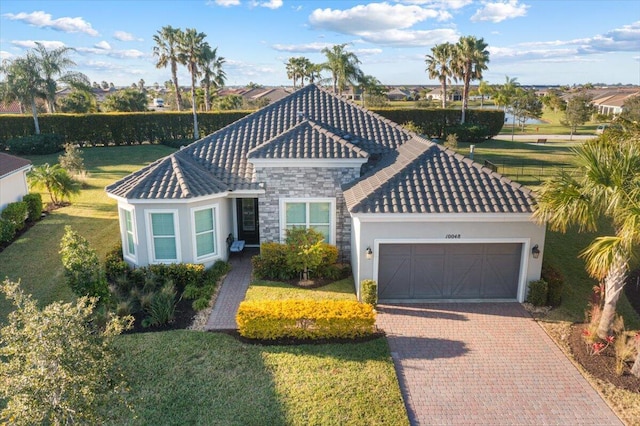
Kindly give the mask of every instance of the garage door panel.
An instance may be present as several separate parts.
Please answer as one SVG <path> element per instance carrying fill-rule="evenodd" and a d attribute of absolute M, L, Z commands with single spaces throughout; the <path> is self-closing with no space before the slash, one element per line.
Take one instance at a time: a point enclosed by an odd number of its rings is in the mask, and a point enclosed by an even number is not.
<path fill-rule="evenodd" d="M 380 256 L 379 271 L 379 277 L 378 281 L 379 287 L 379 298 L 412 298 L 410 289 L 411 279 L 410 255 L 389 255 L 384 257 Z"/>
<path fill-rule="evenodd" d="M 379 249 L 379 263 L 378 274 L 380 299 L 467 299 L 497 298 L 516 299 L 520 272 L 520 262 L 522 251 L 522 243 L 481 243 L 477 244 L 465 243 L 453 244 L 380 244 Z"/>
<path fill-rule="evenodd" d="M 420 255 L 413 256 L 412 261 L 412 278 L 411 294 L 416 298 L 440 298 L 445 290 L 443 277 L 445 269 L 445 256 L 442 250 L 442 254 L 438 254 L 430 256 Z"/>

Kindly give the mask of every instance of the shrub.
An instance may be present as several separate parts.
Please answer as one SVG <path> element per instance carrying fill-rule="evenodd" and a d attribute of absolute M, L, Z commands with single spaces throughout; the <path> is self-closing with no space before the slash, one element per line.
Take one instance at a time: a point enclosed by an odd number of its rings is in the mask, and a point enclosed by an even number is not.
<path fill-rule="evenodd" d="M 548 289 L 548 285 L 546 281 L 541 279 L 539 280 L 529 282 L 529 290 L 527 298 L 527 301 L 535 306 L 543 306 L 547 303 Z"/>
<path fill-rule="evenodd" d="M 10 243 L 14 239 L 16 232 L 15 225 L 11 222 L 4 220 L 0 219 L 0 244 L 6 243 Z"/>
<path fill-rule="evenodd" d="M 453 126 L 447 127 L 445 133 L 447 136 L 447 142 L 450 135 L 456 135 L 456 142 L 461 141 L 472 143 L 481 143 L 490 137 L 488 130 L 485 126 L 466 123 Z"/>
<path fill-rule="evenodd" d="M 279 243 L 268 242 L 261 244 L 260 254 L 252 258 L 253 272 L 256 278 L 262 279 L 281 280 L 285 281 L 295 277 L 295 273 L 287 263 L 287 246 Z"/>
<path fill-rule="evenodd" d="M 210 299 L 206 298 L 201 298 L 197 299 L 193 302 L 192 306 L 195 311 L 200 311 L 205 309 L 209 307 Z"/>
<path fill-rule="evenodd" d="M 84 161 L 82 155 L 83 152 L 74 144 L 68 143 L 64 145 L 65 154 L 58 157 L 59 164 L 74 175 L 82 175 L 86 174 L 86 170 L 84 165 Z"/>
<path fill-rule="evenodd" d="M 168 280 L 163 286 L 161 290 L 155 294 L 153 296 L 151 303 L 146 310 L 148 317 L 145 318 L 142 323 L 143 327 L 158 326 L 166 324 L 173 320 L 175 315 L 176 295 L 175 287 L 172 281 Z"/>
<path fill-rule="evenodd" d="M 241 303 L 236 318 L 241 336 L 253 339 L 270 340 L 286 338 L 303 339 L 313 339 L 356 338 L 370 335 L 375 333 L 375 313 L 372 306 L 353 301 L 322 300 L 318 301 L 300 299 L 298 300 L 266 301 L 246 301 Z"/>
<path fill-rule="evenodd" d="M 166 264 L 150 265 L 141 269 L 146 270 L 146 276 L 155 276 L 160 280 L 171 280 L 173 281 L 178 292 L 183 292 L 187 285 L 192 284 L 197 285 L 201 284 L 204 278 L 205 269 L 203 264 L 195 264 L 177 263 L 175 264 Z"/>
<path fill-rule="evenodd" d="M 23 201 L 9 203 L 5 208 L 0 214 L 0 218 L 8 222 L 12 222 L 18 232 L 19 231 L 24 228 L 26 220 L 28 216 L 28 204 Z"/>
<path fill-rule="evenodd" d="M 109 282 L 120 283 L 123 288 L 121 289 L 126 292 L 130 290 L 127 278 L 131 270 L 130 266 L 124 260 L 122 254 L 122 249 L 121 242 L 107 253 L 105 261 L 105 276 Z M 122 278 L 126 278 L 123 281 Z"/>
<path fill-rule="evenodd" d="M 20 155 L 39 155 L 52 154 L 62 150 L 64 142 L 64 137 L 59 134 L 40 134 L 38 135 L 34 135 L 14 138 L 7 140 L 6 144 L 10 152 Z"/>
<path fill-rule="evenodd" d="M 90 247 L 88 241 L 76 232 L 67 225 L 63 236 L 60 243 L 60 252 L 67 282 L 75 294 L 79 296 L 93 296 L 98 297 L 104 300 L 109 296 L 109 289 L 106 281 L 103 277 L 100 268 L 98 256 L 95 250 Z"/>
<path fill-rule="evenodd" d="M 362 302 L 375 306 L 377 305 L 377 285 L 376 281 L 368 279 L 361 281 L 361 286 Z"/>
<path fill-rule="evenodd" d="M 24 196 L 23 200 L 27 205 L 28 215 L 27 220 L 32 222 L 40 219 L 42 214 L 43 208 L 42 197 L 40 193 L 29 193 Z"/>
<path fill-rule="evenodd" d="M 548 284 L 548 294 L 547 305 L 555 307 L 561 305 L 562 289 L 564 281 L 564 277 L 555 269 L 547 265 L 543 265 L 542 272 L 542 277 Z"/>

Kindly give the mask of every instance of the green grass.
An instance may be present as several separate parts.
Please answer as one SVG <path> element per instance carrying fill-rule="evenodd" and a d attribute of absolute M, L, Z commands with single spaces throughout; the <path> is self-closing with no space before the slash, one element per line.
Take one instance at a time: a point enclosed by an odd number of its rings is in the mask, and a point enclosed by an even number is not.
<path fill-rule="evenodd" d="M 270 281 L 256 281 L 252 282 L 245 296 L 245 300 L 274 300 L 297 299 L 309 299 L 320 300 L 324 299 L 335 300 L 356 300 L 354 284 L 352 278 L 348 278 L 325 286 L 313 289 L 299 288 L 286 283 Z"/>
<path fill-rule="evenodd" d="M 118 341 L 121 363 L 130 379 L 130 402 L 135 408 L 135 418 L 125 409 L 113 408 L 111 424 L 156 425 L 209 424 L 232 425 L 305 425 L 309 424 L 362 425 L 406 425 L 408 422 L 386 341 L 382 338 L 362 343 L 326 345 L 267 346 L 244 344 L 229 335 L 188 331 L 173 331 L 122 336 Z"/>
<path fill-rule="evenodd" d="M 65 282 L 59 252 L 59 245 L 65 225 L 69 225 L 87 239 L 93 248 L 103 257 L 119 240 L 119 234 L 116 201 L 107 197 L 103 187 L 136 170 L 160 157 L 167 155 L 175 150 L 159 145 L 143 145 L 143 146 L 92 148 L 84 149 L 85 165 L 89 173 L 81 193 L 73 198 L 71 205 L 57 210 L 33 227 L 0 254 L 0 279 L 7 277 L 14 281 L 20 280 L 25 291 L 32 294 L 41 304 L 45 305 L 57 300 L 73 300 L 73 295 Z M 57 163 L 57 155 L 33 156 L 28 158 L 36 165 Z M 10 310 L 10 305 L 4 298 L 0 298 L 0 323 Z M 43 203 L 50 201 L 47 194 L 43 194 Z"/>

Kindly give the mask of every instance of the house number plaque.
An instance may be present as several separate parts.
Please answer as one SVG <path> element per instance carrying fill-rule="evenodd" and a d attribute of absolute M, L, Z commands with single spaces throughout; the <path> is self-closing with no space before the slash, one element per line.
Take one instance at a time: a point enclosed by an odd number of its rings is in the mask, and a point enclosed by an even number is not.
<path fill-rule="evenodd" d="M 461 234 L 446 234 L 445 238 L 448 239 L 459 239 L 461 238 Z"/>

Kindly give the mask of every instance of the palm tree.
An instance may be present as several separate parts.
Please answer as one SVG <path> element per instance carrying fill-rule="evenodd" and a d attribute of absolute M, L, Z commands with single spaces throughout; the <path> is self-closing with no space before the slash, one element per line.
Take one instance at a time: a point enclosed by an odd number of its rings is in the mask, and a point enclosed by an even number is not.
<path fill-rule="evenodd" d="M 502 106 L 506 112 L 508 105 L 511 105 L 513 99 L 520 85 L 517 81 L 517 78 L 510 78 L 507 76 L 505 76 L 505 83 L 499 86 L 493 90 L 494 94 L 494 103 L 498 106 Z"/>
<path fill-rule="evenodd" d="M 539 223 L 547 222 L 551 229 L 564 232 L 571 226 L 577 227 L 579 232 L 595 232 L 602 217 L 613 223 L 614 234 L 595 238 L 580 255 L 585 259 L 587 271 L 592 277 L 604 281 L 605 292 L 604 305 L 598 327 L 598 336 L 604 338 L 608 335 L 615 315 L 616 304 L 624 286 L 633 252 L 640 244 L 640 130 L 637 124 L 631 129 L 624 129 L 618 132 L 607 132 L 596 139 L 590 140 L 574 150 L 579 171 L 572 174 L 564 172 L 544 183 L 539 193 L 538 206 L 534 214 Z"/>
<path fill-rule="evenodd" d="M 60 164 L 55 164 L 51 167 L 47 162 L 43 165 L 34 167 L 29 174 L 29 179 L 30 185 L 36 188 L 45 188 L 50 197 L 53 205 L 59 205 L 63 202 L 65 198 L 69 198 L 73 194 L 80 193 L 79 185 Z"/>
<path fill-rule="evenodd" d="M 381 94 L 383 90 L 382 87 L 382 83 L 374 76 L 370 75 L 362 75 L 359 79 L 358 84 L 361 89 L 362 93 L 362 104 L 364 108 L 366 105 L 366 94 Z"/>
<path fill-rule="evenodd" d="M 473 36 L 461 37 L 455 46 L 455 50 L 453 56 L 452 68 L 455 74 L 463 83 L 463 99 L 461 123 L 464 124 L 466 111 L 468 106 L 469 90 L 471 80 L 478 80 L 482 79 L 482 71 L 486 70 L 489 59 L 489 53 L 486 49 L 488 45 L 484 42 L 483 38 L 478 39 Z"/>
<path fill-rule="evenodd" d="M 36 99 L 44 96 L 45 90 L 45 81 L 42 77 L 41 63 L 33 52 L 29 51 L 24 57 L 20 57 L 10 60 L 4 60 L 1 70 L 6 76 L 6 90 L 14 94 L 15 98 L 23 105 L 30 105 L 31 107 L 35 128 L 35 133 L 40 135 L 40 131 Z"/>
<path fill-rule="evenodd" d="M 298 57 L 298 63 L 300 70 L 301 87 L 303 87 L 305 78 L 308 78 L 311 83 L 311 79 L 310 74 L 314 72 L 314 65 L 308 58 L 304 57 Z"/>
<path fill-rule="evenodd" d="M 211 88 L 219 89 L 223 87 L 226 79 L 226 74 L 222 68 L 226 58 L 217 55 L 217 47 L 212 49 L 207 45 L 202 56 L 200 66 L 203 78 L 201 84 L 204 89 L 205 110 L 210 112 L 211 106 Z"/>
<path fill-rule="evenodd" d="M 286 65 L 287 78 L 291 79 L 293 82 L 293 87 L 295 91 L 297 84 L 297 80 L 302 74 L 302 70 L 300 60 L 300 58 L 290 57 Z"/>
<path fill-rule="evenodd" d="M 36 42 L 36 47 L 34 50 L 40 63 L 40 67 L 45 86 L 44 95 L 46 102 L 48 113 L 56 113 L 55 102 L 55 97 L 58 86 L 58 81 L 65 83 L 70 86 L 82 90 L 89 90 L 90 82 L 87 76 L 79 72 L 68 72 L 65 70 L 77 64 L 67 56 L 69 53 L 76 50 L 68 47 L 62 47 L 51 50 L 47 50 L 43 44 Z"/>
<path fill-rule="evenodd" d="M 191 76 L 191 96 L 194 125 L 194 139 L 199 139 L 199 134 L 196 107 L 196 80 L 201 74 L 200 66 L 206 53 L 212 49 L 206 41 L 204 41 L 207 35 L 192 28 L 188 28 L 181 35 L 178 46 L 178 53 L 179 62 L 186 66 Z"/>
<path fill-rule="evenodd" d="M 171 69 L 172 80 L 176 98 L 177 111 L 181 111 L 182 105 L 182 100 L 177 75 L 177 66 L 179 62 L 178 57 L 178 47 L 182 32 L 180 28 L 174 28 L 169 25 L 161 28 L 153 38 L 156 44 L 153 48 L 153 54 L 158 57 L 156 68 L 165 68 L 169 65 Z"/>
<path fill-rule="evenodd" d="M 334 93 L 342 93 L 347 85 L 357 80 L 362 74 L 358 66 L 360 62 L 356 55 L 352 52 L 345 51 L 346 43 L 345 44 L 335 45 L 330 48 L 325 47 L 321 52 L 326 56 L 327 60 L 322 67 L 332 72 L 333 88 Z"/>
<path fill-rule="evenodd" d="M 426 70 L 430 79 L 436 79 L 441 82 L 442 94 L 442 108 L 446 108 L 447 94 L 447 83 L 456 78 L 451 67 L 451 62 L 453 58 L 454 49 L 454 45 L 450 43 L 442 43 L 431 48 L 432 54 L 430 55 L 426 55 L 425 63 L 428 65 Z"/>
<path fill-rule="evenodd" d="M 491 95 L 493 93 L 493 89 L 491 85 L 486 81 L 485 80 L 481 80 L 478 86 L 477 91 L 478 95 L 480 95 L 481 99 L 480 107 L 483 108 L 484 106 L 484 102 L 485 96 Z"/>
<path fill-rule="evenodd" d="M 316 80 L 320 80 L 321 78 L 321 72 L 323 68 L 322 64 L 320 64 L 310 63 L 308 67 L 305 70 L 305 76 L 311 84 L 315 83 Z"/>

